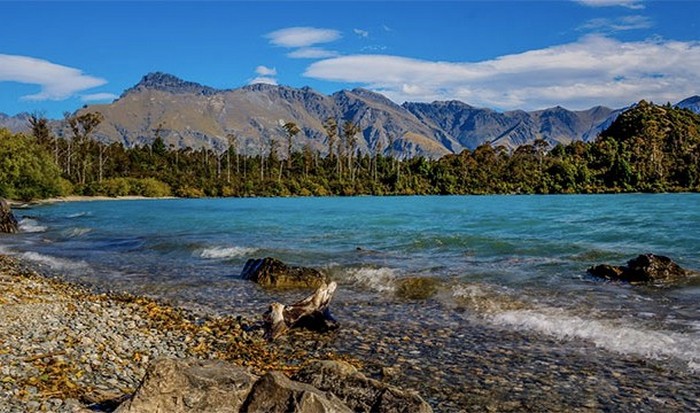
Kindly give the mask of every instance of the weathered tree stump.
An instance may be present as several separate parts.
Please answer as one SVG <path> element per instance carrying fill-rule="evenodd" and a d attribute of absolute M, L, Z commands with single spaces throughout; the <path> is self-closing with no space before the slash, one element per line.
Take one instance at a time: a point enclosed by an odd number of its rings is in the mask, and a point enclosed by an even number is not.
<path fill-rule="evenodd" d="M 3 199 L 0 199 L 0 233 L 17 233 L 19 230 L 18 223 L 13 213 L 12 212 L 8 202 Z"/>
<path fill-rule="evenodd" d="M 264 314 L 266 332 L 265 335 L 268 340 L 273 341 L 286 333 L 289 328 L 302 327 L 320 331 L 326 331 L 338 328 L 338 323 L 333 317 L 329 308 L 330 302 L 337 287 L 335 281 L 328 284 L 324 282 L 312 295 L 302 300 L 290 305 L 286 305 L 279 303 L 271 303 L 269 310 Z"/>

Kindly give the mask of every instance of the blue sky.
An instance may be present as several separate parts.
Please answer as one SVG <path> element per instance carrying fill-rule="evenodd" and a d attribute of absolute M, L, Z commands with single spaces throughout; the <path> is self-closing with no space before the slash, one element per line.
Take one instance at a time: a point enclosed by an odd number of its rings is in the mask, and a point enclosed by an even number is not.
<path fill-rule="evenodd" d="M 619 108 L 644 98 L 665 104 L 700 93 L 700 1 L 597 0 L 521 1 L 461 1 L 439 2 L 417 1 L 316 1 L 120 2 L 94 1 L 0 2 L 0 112 L 11 114 L 40 111 L 53 118 L 86 104 L 110 102 L 150 71 L 161 71 L 217 88 L 237 88 L 257 81 L 298 87 L 309 86 L 325 94 L 345 88 L 363 87 L 380 92 L 397 102 L 459 99 L 471 105 L 506 110 L 517 108 L 531 110 L 559 105 L 576 110 L 600 104 Z"/>

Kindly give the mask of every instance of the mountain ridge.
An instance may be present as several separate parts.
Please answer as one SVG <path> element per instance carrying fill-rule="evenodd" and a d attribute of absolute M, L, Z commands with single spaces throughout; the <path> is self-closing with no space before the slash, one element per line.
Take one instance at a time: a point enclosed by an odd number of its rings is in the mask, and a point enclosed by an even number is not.
<path fill-rule="evenodd" d="M 601 106 L 575 111 L 558 106 L 534 111 L 514 110 L 501 112 L 488 108 L 479 108 L 457 100 L 426 102 L 405 102 L 399 105 L 382 94 L 361 88 L 342 90 L 326 95 L 307 86 L 300 88 L 279 85 L 255 84 L 233 89 L 217 89 L 161 72 L 152 72 L 143 76 L 139 82 L 124 91 L 119 98 L 108 104 L 91 105 L 76 112 L 100 111 L 105 119 L 94 134 L 95 138 L 107 142 L 121 142 L 128 146 L 151 143 L 157 130 L 170 148 L 209 147 L 222 151 L 228 144 L 227 136 L 236 135 L 239 151 L 249 154 L 269 152 L 270 140 L 282 141 L 286 136 L 280 124 L 290 121 L 297 123 L 302 131 L 295 139 L 295 151 L 306 147 L 325 153 L 329 152 L 323 121 L 331 116 L 340 124 L 346 120 L 360 125 L 357 150 L 363 153 L 376 151 L 401 157 L 425 156 L 433 158 L 474 148 L 485 143 L 510 149 L 542 139 L 552 146 L 579 140 L 590 141 L 611 124 L 624 109 L 613 109 Z M 22 122 L 18 118 L 0 114 L 0 125 L 18 131 Z M 700 97 L 696 96 L 680 101 L 677 105 L 700 113 Z M 61 129 L 60 121 L 52 121 L 54 130 Z"/>

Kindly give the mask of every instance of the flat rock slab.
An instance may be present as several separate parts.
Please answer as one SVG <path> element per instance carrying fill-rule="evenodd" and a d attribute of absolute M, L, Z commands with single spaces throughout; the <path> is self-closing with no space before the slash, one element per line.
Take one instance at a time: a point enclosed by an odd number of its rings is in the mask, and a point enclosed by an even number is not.
<path fill-rule="evenodd" d="M 191 413 L 200 412 L 223 413 L 238 413 L 258 377 L 243 368 L 217 360 L 175 359 L 162 359 L 154 362 L 148 371 L 143 381 L 131 399 L 122 404 L 114 413 Z"/>

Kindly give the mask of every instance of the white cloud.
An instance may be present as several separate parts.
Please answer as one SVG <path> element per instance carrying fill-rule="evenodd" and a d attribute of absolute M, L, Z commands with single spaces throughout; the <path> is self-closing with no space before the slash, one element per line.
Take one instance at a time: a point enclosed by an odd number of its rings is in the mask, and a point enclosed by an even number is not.
<path fill-rule="evenodd" d="M 257 76 L 249 80 L 249 85 L 256 84 L 264 84 L 277 85 L 278 83 L 276 78 L 277 74 L 276 68 L 272 68 L 262 65 L 260 65 L 255 68 L 255 73 Z"/>
<path fill-rule="evenodd" d="M 631 9 L 644 9 L 645 7 L 641 0 L 573 0 L 581 4 L 592 7 L 615 7 L 613 6 L 625 7 Z"/>
<path fill-rule="evenodd" d="M 334 41 L 341 37 L 341 33 L 337 30 L 316 28 L 312 27 L 291 27 L 289 28 L 281 29 L 270 33 L 265 36 L 274 45 L 290 48 L 307 47 L 322 43 L 326 43 Z"/>
<path fill-rule="evenodd" d="M 360 37 L 365 38 L 369 37 L 369 32 L 365 30 L 355 28 L 353 31 L 356 35 Z"/>
<path fill-rule="evenodd" d="M 306 69 L 305 76 L 332 81 L 356 83 L 385 94 L 397 102 L 459 99 L 471 104 L 504 109 L 533 109 L 561 105 L 574 109 L 581 109 L 599 104 L 620 107 L 641 99 L 648 99 L 658 102 L 674 101 L 698 92 L 698 74 L 700 70 L 700 42 L 688 42 L 657 40 L 634 42 L 622 42 L 602 36 L 587 36 L 576 42 L 499 57 L 495 59 L 472 63 L 436 62 L 389 55 L 354 55 L 338 57 L 315 62 Z"/>
<path fill-rule="evenodd" d="M 105 101 L 117 99 L 118 97 L 117 95 L 110 93 L 97 93 L 93 94 L 81 95 L 81 100 L 84 102 Z"/>
<path fill-rule="evenodd" d="M 602 33 L 609 33 L 623 31 L 645 29 L 649 28 L 653 26 L 652 20 L 645 16 L 637 15 L 626 16 L 613 19 L 607 18 L 597 18 L 589 20 L 581 26 L 580 25 L 579 30 L 588 31 L 592 31 Z"/>
<path fill-rule="evenodd" d="M 275 76 L 277 75 L 277 71 L 275 68 L 271 68 L 261 65 L 255 69 L 255 73 L 259 75 L 260 76 Z"/>
<path fill-rule="evenodd" d="M 271 77 L 258 76 L 250 80 L 249 83 L 250 85 L 257 84 L 262 84 L 277 85 L 278 83 L 276 79 Z"/>
<path fill-rule="evenodd" d="M 49 100 L 64 100 L 84 90 L 107 84 L 106 80 L 84 74 L 81 70 L 52 63 L 48 61 L 26 56 L 0 54 L 0 81 L 14 82 L 39 85 L 41 89 L 40 93 L 24 96 L 23 99 L 36 101 Z"/>
<path fill-rule="evenodd" d="M 340 55 L 337 52 L 321 48 L 313 47 L 305 47 L 293 51 L 287 54 L 287 57 L 294 58 L 298 58 L 317 59 L 333 57 Z"/>

